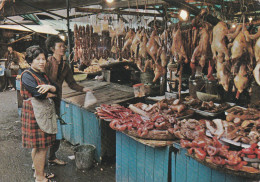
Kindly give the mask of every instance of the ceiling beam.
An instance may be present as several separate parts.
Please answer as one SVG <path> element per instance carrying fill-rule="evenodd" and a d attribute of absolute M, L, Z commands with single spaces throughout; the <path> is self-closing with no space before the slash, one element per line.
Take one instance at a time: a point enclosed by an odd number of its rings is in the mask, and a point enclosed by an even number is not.
<path fill-rule="evenodd" d="M 96 13 L 96 14 L 101 13 L 115 14 L 126 15 L 135 15 L 146 16 L 159 17 L 163 17 L 163 15 L 162 14 L 150 13 L 139 12 L 127 11 L 114 10 L 102 9 L 86 8 L 75 8 L 76 13 L 77 12 L 81 12 Z"/>
<path fill-rule="evenodd" d="M 102 4 L 103 8 L 130 8 L 128 7 L 133 8 L 137 8 L 137 4 L 139 9 L 142 6 L 158 5 L 167 4 L 162 0 L 129 0 L 127 1 L 114 1 L 114 2 L 110 4 L 104 3 Z"/>

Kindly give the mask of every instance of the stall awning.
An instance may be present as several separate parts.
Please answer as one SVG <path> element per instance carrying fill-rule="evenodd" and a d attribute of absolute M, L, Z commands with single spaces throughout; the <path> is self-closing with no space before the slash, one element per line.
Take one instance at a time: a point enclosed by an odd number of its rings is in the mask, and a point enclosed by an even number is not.
<path fill-rule="evenodd" d="M 38 33 L 49 34 L 53 34 L 55 35 L 59 33 L 59 32 L 52 28 L 51 26 L 47 25 L 26 25 L 26 27 L 27 27 Z M 0 25 L 0 29 L 8 29 L 22 31 L 26 31 L 31 32 L 30 30 L 26 28 L 19 25 Z"/>

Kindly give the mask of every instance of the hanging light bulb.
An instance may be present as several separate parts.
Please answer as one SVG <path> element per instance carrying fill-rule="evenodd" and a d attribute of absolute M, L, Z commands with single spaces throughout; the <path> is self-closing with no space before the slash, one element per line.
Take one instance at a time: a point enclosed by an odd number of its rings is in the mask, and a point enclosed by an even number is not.
<path fill-rule="evenodd" d="M 189 16 L 188 12 L 185 10 L 180 10 L 179 15 L 181 19 L 181 20 L 185 21 L 188 20 L 188 16 Z"/>
<path fill-rule="evenodd" d="M 250 17 L 248 18 L 250 23 L 251 23 L 253 19 L 254 18 Z"/>
<path fill-rule="evenodd" d="M 232 26 L 232 28 L 235 28 L 236 26 L 237 25 L 233 23 Z"/>
<path fill-rule="evenodd" d="M 106 0 L 107 3 L 111 3 L 115 1 L 113 0 Z"/>

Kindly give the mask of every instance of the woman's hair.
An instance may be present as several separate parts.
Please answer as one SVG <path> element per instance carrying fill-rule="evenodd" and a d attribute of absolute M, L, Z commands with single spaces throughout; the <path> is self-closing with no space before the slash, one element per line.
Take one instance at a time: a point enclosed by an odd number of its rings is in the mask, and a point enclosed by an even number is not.
<path fill-rule="evenodd" d="M 50 49 L 52 48 L 54 49 L 55 48 L 55 44 L 58 43 L 64 43 L 64 41 L 57 35 L 52 35 L 50 36 L 49 36 L 45 42 L 47 51 L 49 52 L 47 53 L 53 53 L 53 50 Z"/>
<path fill-rule="evenodd" d="M 44 53 L 43 49 L 38 46 L 39 45 L 35 45 L 33 46 L 32 46 L 26 49 L 26 54 L 25 58 L 27 62 L 28 64 L 29 62 L 29 64 L 33 62 L 33 60 L 39 56 L 39 54 L 43 53 L 44 55 Z"/>

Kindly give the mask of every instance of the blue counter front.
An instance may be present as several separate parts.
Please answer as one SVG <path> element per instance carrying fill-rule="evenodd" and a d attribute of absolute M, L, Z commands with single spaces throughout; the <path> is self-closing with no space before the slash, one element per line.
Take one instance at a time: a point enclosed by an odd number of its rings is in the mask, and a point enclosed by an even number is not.
<path fill-rule="evenodd" d="M 67 124 L 68 125 L 62 125 L 62 135 L 64 139 L 68 141 L 72 144 L 74 145 L 78 144 L 82 145 L 83 144 L 92 144 L 96 146 L 96 160 L 100 162 L 101 152 L 101 128 L 99 124 L 99 122 L 94 113 L 88 112 L 88 111 L 73 104 L 65 102 L 66 101 L 61 101 L 61 113 L 62 117 Z"/>
<path fill-rule="evenodd" d="M 169 161 L 170 148 L 169 146 L 163 147 L 154 148 L 143 144 L 139 142 L 120 132 L 116 132 L 116 181 L 119 182 L 169 182 L 169 171 L 170 159 Z"/>
<path fill-rule="evenodd" d="M 174 146 L 175 150 L 171 155 L 171 182 L 225 182 L 250 182 L 257 181 L 260 179 L 256 180 L 240 176 L 230 174 L 223 171 L 216 170 L 204 165 L 191 157 L 187 155 L 187 149 L 183 148 L 181 148 L 179 144 L 175 143 Z"/>

